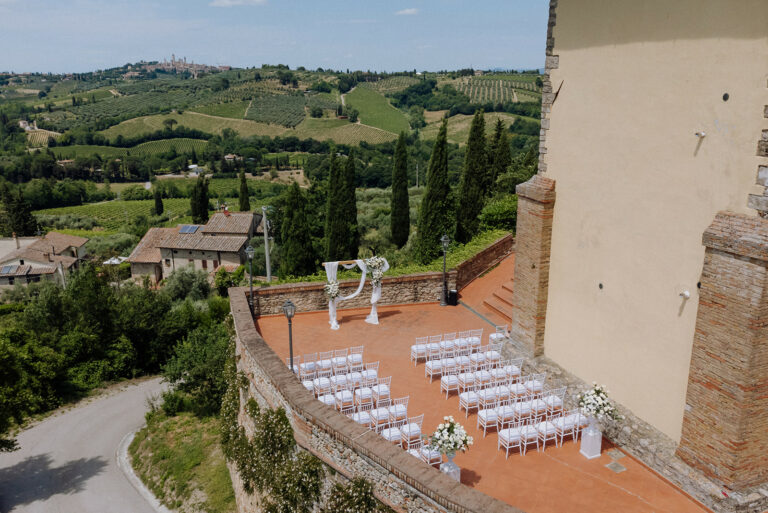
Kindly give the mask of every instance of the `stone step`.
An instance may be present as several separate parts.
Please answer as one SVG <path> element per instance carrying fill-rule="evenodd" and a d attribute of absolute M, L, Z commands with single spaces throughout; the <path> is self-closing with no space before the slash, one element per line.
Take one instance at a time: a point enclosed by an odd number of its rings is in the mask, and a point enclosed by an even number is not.
<path fill-rule="evenodd" d="M 497 299 L 503 303 L 507 304 L 510 307 L 514 306 L 513 295 L 505 290 L 498 290 L 492 293 L 493 298 Z"/>
<path fill-rule="evenodd" d="M 513 286 L 513 282 L 514 281 L 510 280 L 501 285 L 502 289 L 510 293 L 511 295 L 514 291 Z"/>
<path fill-rule="evenodd" d="M 505 302 L 503 302 L 495 297 L 493 296 L 483 301 L 483 305 L 488 308 L 501 317 L 505 320 L 505 323 L 510 323 L 512 320 L 513 314 L 511 306 Z"/>

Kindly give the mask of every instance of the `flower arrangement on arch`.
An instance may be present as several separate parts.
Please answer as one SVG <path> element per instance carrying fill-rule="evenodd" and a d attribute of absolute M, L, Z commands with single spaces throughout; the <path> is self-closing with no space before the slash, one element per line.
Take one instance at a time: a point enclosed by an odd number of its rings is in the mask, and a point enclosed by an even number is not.
<path fill-rule="evenodd" d="M 324 285 L 324 289 L 325 293 L 329 300 L 333 300 L 340 295 L 339 285 L 338 281 L 334 280 L 329 282 Z"/>
<path fill-rule="evenodd" d="M 578 404 L 580 409 L 583 414 L 601 420 L 606 418 L 619 421 L 622 417 L 608 397 L 608 390 L 602 385 L 593 382 L 593 386 L 578 396 Z"/>
<path fill-rule="evenodd" d="M 382 282 L 383 274 L 383 270 L 386 260 L 382 257 L 374 256 L 370 258 L 364 260 L 367 267 L 371 272 L 371 280 L 374 287 L 380 287 Z"/>
<path fill-rule="evenodd" d="M 447 454 L 454 453 L 459 451 L 464 452 L 473 444 L 473 437 L 467 435 L 465 428 L 456 422 L 452 416 L 447 416 L 443 418 L 443 423 L 439 424 L 431 439 L 430 447 L 438 451 L 442 454 Z"/>

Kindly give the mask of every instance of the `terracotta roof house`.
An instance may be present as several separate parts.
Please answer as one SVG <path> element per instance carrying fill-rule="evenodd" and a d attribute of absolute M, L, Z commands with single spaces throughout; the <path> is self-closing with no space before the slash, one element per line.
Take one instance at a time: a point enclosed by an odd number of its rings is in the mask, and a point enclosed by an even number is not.
<path fill-rule="evenodd" d="M 44 238 L 40 239 L 25 247 L 21 247 L 0 257 L 0 265 L 20 265 L 35 264 L 45 266 L 55 266 L 60 267 L 64 270 L 69 270 L 78 266 L 78 262 L 87 255 L 85 245 L 89 240 L 85 238 L 67 235 L 56 232 L 49 232 Z"/>
<path fill-rule="evenodd" d="M 40 281 L 43 279 L 48 279 L 53 280 L 60 276 L 57 272 L 56 267 L 52 265 L 48 266 L 38 266 L 13 264 L 0 266 L 0 289 L 13 286 L 16 284 L 26 284 Z"/>
<path fill-rule="evenodd" d="M 223 265 L 228 269 L 234 269 L 245 262 L 245 248 L 253 235 L 262 216 L 251 213 L 238 213 L 220 212 L 214 214 L 206 225 L 180 225 L 174 228 L 152 228 L 147 232 L 128 259 L 131 264 L 131 273 L 134 278 L 150 275 L 154 281 L 158 282 L 178 268 L 191 265 L 196 269 L 214 271 Z"/>

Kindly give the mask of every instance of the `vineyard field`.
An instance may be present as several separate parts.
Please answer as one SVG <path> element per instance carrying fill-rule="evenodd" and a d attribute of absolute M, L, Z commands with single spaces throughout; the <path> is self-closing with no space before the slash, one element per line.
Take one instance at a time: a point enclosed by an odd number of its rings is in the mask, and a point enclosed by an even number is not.
<path fill-rule="evenodd" d="M 209 104 L 193 107 L 194 111 L 199 113 L 235 119 L 243 119 L 250 102 L 246 100 L 241 101 L 235 101 Z"/>
<path fill-rule="evenodd" d="M 350 123 L 346 120 L 330 119 L 322 119 L 306 118 L 296 129 L 295 136 L 302 138 L 312 138 L 320 141 L 331 140 L 339 144 L 358 145 L 363 141 L 374 144 L 382 143 L 391 141 L 397 138 L 396 134 L 362 124 L 356 124 Z"/>
<path fill-rule="evenodd" d="M 360 87 L 347 94 L 345 98 L 347 105 L 358 110 L 361 123 L 381 129 L 396 134 L 410 129 L 409 124 L 403 112 L 392 106 L 386 98 L 379 93 L 371 89 Z"/>
<path fill-rule="evenodd" d="M 306 100 L 303 95 L 285 95 L 275 94 L 277 95 L 260 96 L 253 99 L 245 115 L 246 119 L 258 122 L 272 124 L 276 124 L 292 128 L 301 123 L 305 116 L 305 110 Z"/>
<path fill-rule="evenodd" d="M 117 200 L 101 203 L 46 209 L 32 212 L 36 214 L 63 215 L 72 214 L 96 218 L 105 230 L 116 231 L 139 215 L 149 216 L 154 205 L 154 200 L 128 201 Z M 163 200 L 166 212 L 171 211 L 175 215 L 186 215 L 190 207 L 189 198 L 169 198 Z"/>
<path fill-rule="evenodd" d="M 204 151 L 207 144 L 205 140 L 186 138 L 178 138 L 174 139 L 167 139 L 143 143 L 129 149 L 132 155 L 148 155 L 168 152 L 173 146 L 177 153 L 184 153 L 191 154 L 193 151 L 199 155 Z"/>
<path fill-rule="evenodd" d="M 42 147 L 47 146 L 49 137 L 53 137 L 54 139 L 58 139 L 61 135 L 60 133 L 52 131 L 44 130 L 32 130 L 26 132 L 29 147 Z"/>
<path fill-rule="evenodd" d="M 382 94 L 389 94 L 401 91 L 412 85 L 416 84 L 420 81 L 417 78 L 408 76 L 395 76 L 374 82 L 366 82 L 359 85 L 361 87 L 372 89 Z"/>
<path fill-rule="evenodd" d="M 464 146 L 467 142 L 473 116 L 469 115 L 458 114 L 448 118 L 447 135 L 448 142 L 454 143 Z M 517 116 L 511 114 L 500 112 L 491 112 L 484 115 L 485 120 L 486 134 L 489 138 L 493 133 L 494 128 L 497 119 L 501 119 L 508 128 L 514 122 Z M 441 122 L 439 121 L 428 125 L 421 130 L 421 135 L 424 140 L 436 139 L 440 126 Z"/>
<path fill-rule="evenodd" d="M 58 160 L 68 159 L 72 159 L 80 157 L 89 157 L 96 154 L 104 158 L 118 158 L 126 155 L 127 151 L 125 148 L 118 148 L 109 146 L 89 145 L 74 145 L 70 146 L 59 146 L 51 149 Z"/>
<path fill-rule="evenodd" d="M 491 76 L 461 78 L 454 82 L 456 89 L 469 97 L 472 103 L 502 103 L 510 101 L 541 101 L 540 91 L 533 81 L 519 80 L 522 75 L 489 75 Z"/>

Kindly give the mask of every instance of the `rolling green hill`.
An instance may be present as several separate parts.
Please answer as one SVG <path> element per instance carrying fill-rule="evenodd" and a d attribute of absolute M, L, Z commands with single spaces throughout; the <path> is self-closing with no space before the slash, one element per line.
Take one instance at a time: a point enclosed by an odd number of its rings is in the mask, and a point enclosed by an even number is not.
<path fill-rule="evenodd" d="M 361 123 L 397 134 L 402 131 L 408 131 L 410 128 L 406 117 L 403 112 L 392 106 L 386 98 L 379 93 L 369 88 L 363 87 L 357 87 L 345 96 L 346 105 L 359 111 L 359 115 Z"/>

